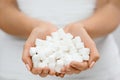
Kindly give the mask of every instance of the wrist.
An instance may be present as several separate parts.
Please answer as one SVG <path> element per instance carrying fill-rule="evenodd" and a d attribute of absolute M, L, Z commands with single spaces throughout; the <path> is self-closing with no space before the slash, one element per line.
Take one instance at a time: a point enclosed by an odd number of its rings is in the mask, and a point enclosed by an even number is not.
<path fill-rule="evenodd" d="M 84 25 L 83 26 L 85 27 L 83 27 L 87 32 L 91 38 L 96 38 L 97 37 L 95 33 L 95 30 L 98 28 L 95 26 L 100 26 L 99 23 L 95 22 L 97 21 L 96 17 L 95 19 L 93 15 L 92 17 L 89 18 L 81 21 L 77 23 Z"/>
<path fill-rule="evenodd" d="M 72 32 L 72 30 L 75 31 L 73 30 L 77 31 L 75 29 L 79 30 L 84 28 L 84 24 L 83 24 L 79 22 L 74 22 L 76 23 L 71 23 L 67 25 L 64 29 L 65 29 L 65 32 Z"/>

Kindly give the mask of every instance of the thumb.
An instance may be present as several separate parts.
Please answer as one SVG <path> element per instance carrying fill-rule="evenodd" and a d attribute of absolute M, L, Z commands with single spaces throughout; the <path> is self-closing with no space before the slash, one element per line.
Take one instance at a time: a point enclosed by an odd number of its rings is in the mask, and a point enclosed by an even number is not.
<path fill-rule="evenodd" d="M 94 50 L 91 49 L 90 56 L 90 58 L 88 62 L 89 64 L 89 68 L 92 68 L 96 62 L 99 58 L 100 57 L 98 52 L 96 48 L 92 49 Z"/>

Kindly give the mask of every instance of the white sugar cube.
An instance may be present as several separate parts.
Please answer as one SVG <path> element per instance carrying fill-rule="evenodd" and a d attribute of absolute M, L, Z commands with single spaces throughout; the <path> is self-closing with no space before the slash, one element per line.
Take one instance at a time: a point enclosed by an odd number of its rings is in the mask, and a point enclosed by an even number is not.
<path fill-rule="evenodd" d="M 72 57 L 73 61 L 82 62 L 83 62 L 83 58 L 76 53 L 74 53 Z"/>
<path fill-rule="evenodd" d="M 66 39 L 73 39 L 73 36 L 69 33 L 66 34 Z"/>
<path fill-rule="evenodd" d="M 89 55 L 84 55 L 86 54 L 82 55 L 82 59 L 85 60 L 89 60 Z"/>
<path fill-rule="evenodd" d="M 44 40 L 40 39 L 36 39 L 35 44 L 37 46 L 41 46 L 46 42 Z"/>
<path fill-rule="evenodd" d="M 70 47 L 69 53 L 72 54 L 73 54 L 77 52 L 77 49 L 73 46 L 74 47 Z"/>
<path fill-rule="evenodd" d="M 66 34 L 63 29 L 59 29 L 58 31 L 59 37 L 61 40 L 65 39 L 66 38 Z"/>
<path fill-rule="evenodd" d="M 39 55 L 35 55 L 31 57 L 33 58 L 32 59 L 34 67 L 38 67 L 39 60 L 40 60 L 38 56 Z"/>
<path fill-rule="evenodd" d="M 34 62 L 38 62 L 39 60 L 39 56 L 38 55 L 34 55 L 33 57 L 32 55 L 32 61 Z"/>
<path fill-rule="evenodd" d="M 43 68 L 49 66 L 45 63 L 38 63 L 38 67 Z"/>
<path fill-rule="evenodd" d="M 55 57 L 56 56 L 52 55 L 48 57 L 49 63 L 48 62 L 48 67 L 53 70 L 54 70 L 55 66 L 55 61 L 56 63 L 55 58 Z"/>
<path fill-rule="evenodd" d="M 75 45 L 76 49 L 79 49 L 84 48 L 84 43 L 80 42 L 82 43 L 78 42 L 80 43 L 76 43 Z"/>
<path fill-rule="evenodd" d="M 68 46 L 64 45 L 65 46 L 58 46 L 61 48 L 58 48 L 62 51 L 66 51 L 65 52 L 69 50 Z"/>
<path fill-rule="evenodd" d="M 85 48 L 83 49 L 87 52 L 85 53 L 89 55 L 90 53 L 90 49 L 89 48 Z"/>
<path fill-rule="evenodd" d="M 33 56 L 35 55 L 37 51 L 35 47 L 31 47 L 30 50 L 30 55 Z"/>
<path fill-rule="evenodd" d="M 55 66 L 55 63 L 49 63 L 48 66 L 50 69 L 54 70 Z"/>
<path fill-rule="evenodd" d="M 66 55 L 64 59 L 64 64 L 66 65 L 70 64 L 70 63 L 72 60 L 72 56 L 70 55 Z"/>
<path fill-rule="evenodd" d="M 46 57 L 45 53 L 40 53 L 39 55 L 38 53 L 39 59 L 44 60 L 46 59 Z"/>
<path fill-rule="evenodd" d="M 51 48 L 49 47 L 47 47 L 43 49 L 45 55 L 47 56 L 52 55 L 53 52 Z"/>
<path fill-rule="evenodd" d="M 57 60 L 57 62 L 55 66 L 55 71 L 59 73 L 61 73 L 61 70 L 64 65 L 64 62 L 61 60 Z"/>
<path fill-rule="evenodd" d="M 54 32 L 52 33 L 51 34 L 53 39 L 58 40 L 59 40 L 59 36 L 58 32 Z"/>
<path fill-rule="evenodd" d="M 90 49 L 88 48 L 83 48 L 78 51 L 80 55 L 85 54 L 89 55 L 90 53 Z"/>
<path fill-rule="evenodd" d="M 52 37 L 51 36 L 47 36 L 46 39 L 48 41 L 52 41 Z"/>
<path fill-rule="evenodd" d="M 36 68 L 38 67 L 39 62 L 33 62 L 33 67 Z"/>
<path fill-rule="evenodd" d="M 48 58 L 49 62 L 51 63 L 55 63 L 55 55 L 50 55 Z"/>
<path fill-rule="evenodd" d="M 81 38 L 78 36 L 77 35 L 74 39 L 73 36 L 69 33 L 65 33 L 63 29 L 59 29 L 58 31 L 51 33 L 51 36 L 47 36 L 46 39 L 47 40 L 37 39 L 36 38 L 35 44 L 36 46 L 35 47 L 31 47 L 29 52 L 32 57 L 33 65 L 35 67 L 42 67 L 40 68 L 48 67 L 56 72 L 60 73 L 62 68 L 66 65 L 69 65 L 72 61 L 83 62 L 85 60 L 89 60 L 90 49 L 89 48 L 85 48 L 84 44 L 85 43 L 81 42 Z"/>
<path fill-rule="evenodd" d="M 60 58 L 64 57 L 64 52 L 62 50 L 55 53 L 55 59 L 62 59 Z"/>
<path fill-rule="evenodd" d="M 59 34 L 66 35 L 63 29 L 62 28 L 57 31 L 58 33 Z"/>
<path fill-rule="evenodd" d="M 74 47 L 76 46 L 72 46 L 74 45 L 72 44 L 68 46 L 69 48 L 70 53 L 72 50 L 72 52 L 78 50 Z"/>
<path fill-rule="evenodd" d="M 81 38 L 78 36 L 76 36 L 73 40 L 74 44 L 76 41 L 76 43 L 81 42 Z"/>

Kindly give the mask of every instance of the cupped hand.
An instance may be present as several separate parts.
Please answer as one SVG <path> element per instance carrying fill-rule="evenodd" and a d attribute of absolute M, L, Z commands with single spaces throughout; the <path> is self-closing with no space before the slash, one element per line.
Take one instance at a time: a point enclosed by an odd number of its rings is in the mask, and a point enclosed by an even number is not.
<path fill-rule="evenodd" d="M 73 74 L 73 73 L 77 74 L 80 73 L 80 72 L 85 70 L 89 68 L 92 68 L 95 63 L 99 58 L 99 53 L 98 52 L 95 44 L 91 37 L 89 35 L 84 27 L 85 26 L 81 24 L 83 23 L 74 23 L 67 25 L 64 29 L 66 33 L 70 33 L 75 37 L 76 36 L 80 36 L 82 41 L 84 42 L 85 46 L 85 47 L 90 48 L 90 57 L 89 61 L 77 62 L 74 61 L 70 63 L 70 64 L 66 66 L 62 69 L 62 73 L 69 74 Z M 61 76 L 60 74 L 59 76 Z"/>
<path fill-rule="evenodd" d="M 53 32 L 57 30 L 57 27 L 55 25 L 48 22 L 41 21 L 37 21 L 38 23 L 37 27 L 35 27 L 32 31 L 25 44 L 24 47 L 22 58 L 22 59 L 26 66 L 28 70 L 32 72 L 34 74 L 40 75 L 42 77 L 46 77 L 48 75 L 55 75 L 55 72 L 51 70 L 47 67 L 43 68 L 37 68 L 33 67 L 33 65 L 31 57 L 29 53 L 30 46 L 31 47 L 35 46 L 35 43 L 34 45 L 36 38 L 45 39 L 47 35 L 49 35 Z"/>

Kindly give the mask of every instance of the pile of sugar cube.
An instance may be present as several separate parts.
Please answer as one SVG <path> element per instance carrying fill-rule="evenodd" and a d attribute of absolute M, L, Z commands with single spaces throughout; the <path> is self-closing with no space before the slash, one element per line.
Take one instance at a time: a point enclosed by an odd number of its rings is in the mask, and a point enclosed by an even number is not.
<path fill-rule="evenodd" d="M 85 60 L 89 60 L 90 49 L 89 48 L 85 48 L 84 43 L 82 42 L 80 37 L 78 36 L 74 37 L 69 33 L 65 33 L 63 29 L 60 29 L 55 32 L 51 33 L 51 36 L 47 36 L 46 39 L 47 40 L 37 39 L 36 39 L 35 43 L 35 47 L 31 47 L 30 50 L 30 55 L 32 56 L 33 66 L 36 67 L 45 68 L 43 67 L 48 67 L 56 72 L 60 73 L 62 68 L 67 65 L 69 65 L 72 61 L 83 62 Z"/>

